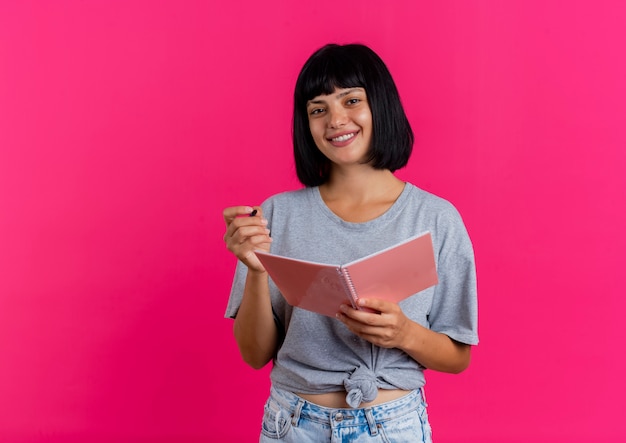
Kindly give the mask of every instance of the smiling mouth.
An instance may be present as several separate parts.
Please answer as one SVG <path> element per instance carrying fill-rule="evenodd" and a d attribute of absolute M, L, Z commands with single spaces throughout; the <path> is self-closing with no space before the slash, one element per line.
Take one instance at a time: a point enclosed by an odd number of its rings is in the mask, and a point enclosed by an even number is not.
<path fill-rule="evenodd" d="M 333 138 L 329 139 L 333 142 L 344 142 L 349 140 L 355 136 L 357 134 L 355 133 L 350 133 L 348 134 L 340 135 L 340 136 Z"/>

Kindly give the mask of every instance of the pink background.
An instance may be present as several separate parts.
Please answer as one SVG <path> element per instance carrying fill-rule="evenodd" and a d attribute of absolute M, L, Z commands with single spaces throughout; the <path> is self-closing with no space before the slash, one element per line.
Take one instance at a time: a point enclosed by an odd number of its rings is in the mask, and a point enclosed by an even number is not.
<path fill-rule="evenodd" d="M 223 246 L 222 207 L 233 204 L 257 204 L 274 192 L 297 187 L 290 148 L 291 93 L 298 70 L 310 53 L 326 42 L 365 42 L 381 55 L 394 75 L 417 137 L 415 155 L 399 176 L 452 201 L 463 214 L 475 246 L 479 276 L 481 344 L 474 350 L 472 367 L 459 376 L 428 373 L 431 418 L 437 442 L 619 442 L 626 440 L 624 354 L 626 296 L 626 7 L 623 1 L 317 1 L 7 1 L 0 2 L 0 442 L 255 442 L 268 385 L 268 370 L 254 371 L 242 363 L 231 335 L 232 322 L 223 318 L 235 261 Z"/>

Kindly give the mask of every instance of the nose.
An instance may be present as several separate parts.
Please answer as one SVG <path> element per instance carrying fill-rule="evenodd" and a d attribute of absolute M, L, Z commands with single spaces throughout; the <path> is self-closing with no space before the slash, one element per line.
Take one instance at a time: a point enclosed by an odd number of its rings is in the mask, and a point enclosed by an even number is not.
<path fill-rule="evenodd" d="M 338 128 L 343 126 L 347 123 L 348 119 L 346 110 L 341 107 L 332 107 L 327 112 L 328 126 L 331 128 Z"/>

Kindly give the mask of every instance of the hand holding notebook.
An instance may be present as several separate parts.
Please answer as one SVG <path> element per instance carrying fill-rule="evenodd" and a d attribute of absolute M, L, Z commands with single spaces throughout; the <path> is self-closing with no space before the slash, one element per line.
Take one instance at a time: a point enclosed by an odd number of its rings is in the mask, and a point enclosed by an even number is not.
<path fill-rule="evenodd" d="M 350 304 L 356 309 L 362 309 L 356 304 L 359 298 L 375 298 L 398 302 L 438 283 L 431 233 L 427 232 L 410 238 L 391 247 L 343 265 L 332 265 L 284 257 L 261 251 L 255 253 L 286 300 L 291 305 L 332 317 L 337 313 L 341 304 Z"/>

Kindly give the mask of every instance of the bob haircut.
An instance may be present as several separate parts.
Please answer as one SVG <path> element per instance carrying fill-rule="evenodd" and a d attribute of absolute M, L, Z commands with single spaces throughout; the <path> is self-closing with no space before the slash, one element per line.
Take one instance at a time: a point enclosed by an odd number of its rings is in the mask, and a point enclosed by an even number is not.
<path fill-rule="evenodd" d="M 315 52 L 306 62 L 297 78 L 294 95 L 293 134 L 292 132 L 296 170 L 299 181 L 308 188 L 326 183 L 329 179 L 331 162 L 317 148 L 310 131 L 307 109 L 307 102 L 317 96 L 330 94 L 337 88 L 348 88 L 359 87 L 364 88 L 372 115 L 372 138 L 369 155 L 365 163 L 369 163 L 376 169 L 388 169 L 392 172 L 406 166 L 412 151 L 414 135 L 402 106 L 397 88 L 387 67 L 378 55 L 369 48 L 360 44 L 339 45 L 335 44 L 328 44 Z"/>

